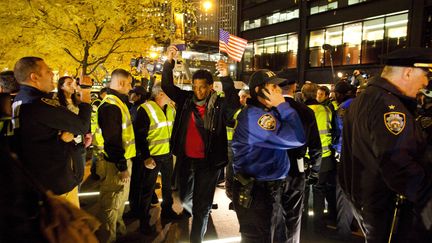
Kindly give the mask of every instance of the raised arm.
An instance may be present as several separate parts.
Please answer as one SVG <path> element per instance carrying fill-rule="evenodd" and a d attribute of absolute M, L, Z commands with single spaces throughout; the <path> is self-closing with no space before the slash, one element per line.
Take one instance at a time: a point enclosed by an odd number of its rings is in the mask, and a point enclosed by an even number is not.
<path fill-rule="evenodd" d="M 168 58 L 165 62 L 163 66 L 161 86 L 163 90 L 167 95 L 173 101 L 180 106 L 183 104 L 187 96 L 189 95 L 187 91 L 182 90 L 174 84 L 173 71 L 175 65 L 175 61 L 174 58 L 177 54 L 177 48 L 174 46 L 170 46 L 168 49 L 167 54 L 167 58 Z"/>

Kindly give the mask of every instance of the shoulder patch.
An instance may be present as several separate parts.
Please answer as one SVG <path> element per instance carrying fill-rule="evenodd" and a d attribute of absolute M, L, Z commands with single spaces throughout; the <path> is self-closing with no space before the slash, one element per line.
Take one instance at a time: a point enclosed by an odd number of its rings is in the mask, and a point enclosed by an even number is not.
<path fill-rule="evenodd" d="M 275 130 L 276 128 L 276 119 L 270 114 L 263 114 L 258 120 L 258 125 L 265 130 Z"/>
<path fill-rule="evenodd" d="M 56 99 L 41 98 L 41 101 L 48 105 L 56 107 L 60 106 L 60 104 L 58 100 Z"/>
<path fill-rule="evenodd" d="M 405 127 L 406 123 L 406 116 L 404 113 L 400 112 L 388 112 L 384 114 L 384 122 L 386 127 L 392 134 L 397 135 L 401 133 Z"/>

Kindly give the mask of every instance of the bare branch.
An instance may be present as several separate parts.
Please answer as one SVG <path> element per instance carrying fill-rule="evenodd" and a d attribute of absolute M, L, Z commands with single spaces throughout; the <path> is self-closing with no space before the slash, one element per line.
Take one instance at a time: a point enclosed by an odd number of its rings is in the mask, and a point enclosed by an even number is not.
<path fill-rule="evenodd" d="M 81 32 L 78 25 L 76 24 L 75 24 L 77 32 L 77 35 L 79 39 L 83 39 L 81 33 Z"/>
<path fill-rule="evenodd" d="M 74 56 L 68 48 L 63 48 L 63 50 L 77 62 L 81 64 L 82 62 L 82 61 L 78 59 L 78 58 Z"/>

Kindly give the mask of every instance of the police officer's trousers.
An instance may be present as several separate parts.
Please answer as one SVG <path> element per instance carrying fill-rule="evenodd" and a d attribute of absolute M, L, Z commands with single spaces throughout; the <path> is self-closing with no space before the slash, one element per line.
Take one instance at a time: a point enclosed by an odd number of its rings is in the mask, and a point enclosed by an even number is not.
<path fill-rule="evenodd" d="M 97 173 L 100 177 L 100 210 L 101 230 L 100 235 L 98 235 L 101 242 L 115 242 L 117 233 L 122 234 L 126 234 L 126 227 L 123 221 L 122 217 L 125 205 L 129 194 L 130 182 L 124 183 L 121 182 L 119 176 L 119 172 L 114 163 L 108 162 L 104 159 L 100 159 L 97 164 Z M 129 173 L 132 174 L 131 169 L 132 165 L 131 160 L 127 160 L 127 165 Z"/>
<path fill-rule="evenodd" d="M 282 180 L 266 182 L 254 182 L 254 187 L 252 190 L 252 201 L 249 209 L 239 205 L 239 196 L 242 184 L 236 180 L 234 180 L 233 187 L 233 201 L 238 220 L 239 220 L 242 242 L 249 243 L 278 242 L 279 237 L 275 237 L 276 227 L 280 220 L 279 216 L 282 210 L 281 200 L 281 196 L 284 184 Z"/>

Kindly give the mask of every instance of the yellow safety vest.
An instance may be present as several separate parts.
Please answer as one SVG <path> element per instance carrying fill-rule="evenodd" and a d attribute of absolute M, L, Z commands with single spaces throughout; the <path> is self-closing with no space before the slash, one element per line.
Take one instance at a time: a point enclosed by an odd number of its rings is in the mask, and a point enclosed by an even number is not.
<path fill-rule="evenodd" d="M 335 111 L 337 111 L 339 107 L 339 105 L 336 100 L 334 100 L 330 102 L 334 105 L 333 106 Z"/>
<path fill-rule="evenodd" d="M 99 105 L 99 106 L 95 107 L 96 106 L 95 103 L 99 101 L 100 103 L 102 101 L 99 99 L 95 99 L 91 104 L 92 108 L 91 119 L 91 133 L 94 134 L 98 125 L 97 115 L 97 111 L 98 107 L 99 107 L 101 103 Z"/>
<path fill-rule="evenodd" d="M 124 155 L 125 159 L 129 159 L 136 156 L 135 137 L 130 114 L 126 104 L 122 101 L 115 95 L 108 94 L 102 101 L 100 105 L 96 114 L 96 120 L 98 120 L 98 115 L 99 109 L 105 102 L 116 106 L 120 109 L 122 116 L 122 139 L 123 147 L 125 151 Z M 98 123 L 95 131 L 94 142 L 98 150 L 102 152 L 107 156 L 107 154 L 104 150 L 104 140 L 102 135 L 102 131 Z"/>
<path fill-rule="evenodd" d="M 11 136 L 13 135 L 12 122 L 12 118 L 10 117 L 2 117 L 4 118 L 0 118 L 0 129 L 1 135 L 6 136 Z"/>
<path fill-rule="evenodd" d="M 235 129 L 234 127 L 228 127 L 227 125 L 226 129 L 227 133 L 227 139 L 228 141 L 232 141 Z M 234 115 L 233 118 L 235 120 L 237 120 L 238 115 L 241 111 L 243 109 L 238 109 Z"/>
<path fill-rule="evenodd" d="M 316 105 L 308 105 L 308 107 L 312 109 L 314 112 L 319 132 L 322 148 L 322 158 L 327 157 L 331 155 L 331 151 L 330 149 L 332 142 L 332 133 L 331 135 L 332 127 L 332 113 L 329 107 L 322 105 L 318 104 Z"/>
<path fill-rule="evenodd" d="M 143 108 L 146 112 L 150 120 L 150 124 L 147 139 L 149 146 L 150 155 L 153 156 L 168 154 L 170 151 L 170 140 L 173 127 L 173 123 L 175 118 L 175 108 L 168 104 L 165 112 L 158 106 L 156 102 L 150 100 L 142 104 L 141 104 L 139 108 Z"/>

